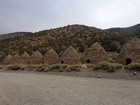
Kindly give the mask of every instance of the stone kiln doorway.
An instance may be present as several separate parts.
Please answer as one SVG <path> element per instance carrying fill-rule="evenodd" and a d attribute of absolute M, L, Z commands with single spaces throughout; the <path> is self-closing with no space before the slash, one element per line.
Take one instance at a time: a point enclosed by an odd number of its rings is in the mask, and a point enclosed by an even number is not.
<path fill-rule="evenodd" d="M 91 63 L 91 62 L 88 58 L 87 63 Z"/>
<path fill-rule="evenodd" d="M 64 61 L 62 59 L 61 64 L 64 64 Z"/>
<path fill-rule="evenodd" d="M 130 58 L 127 58 L 126 61 L 126 65 L 130 64 L 132 61 Z"/>

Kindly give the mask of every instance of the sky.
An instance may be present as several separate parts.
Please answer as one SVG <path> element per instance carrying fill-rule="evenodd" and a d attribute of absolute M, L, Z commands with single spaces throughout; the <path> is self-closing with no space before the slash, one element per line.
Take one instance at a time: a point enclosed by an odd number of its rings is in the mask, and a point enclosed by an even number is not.
<path fill-rule="evenodd" d="M 140 23 L 140 0 L 0 0 L 0 34 L 15 32 L 25 31 L 28 32 L 35 32 L 47 29 L 55 28 L 64 26 L 68 25 L 77 24 L 85 25 L 105 29 L 113 27 L 126 27 L 134 25 Z"/>

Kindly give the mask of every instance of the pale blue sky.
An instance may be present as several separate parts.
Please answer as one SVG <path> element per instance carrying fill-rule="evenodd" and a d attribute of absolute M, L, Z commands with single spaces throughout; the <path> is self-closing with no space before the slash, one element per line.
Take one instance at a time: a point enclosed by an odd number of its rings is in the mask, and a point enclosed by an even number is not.
<path fill-rule="evenodd" d="M 46 29 L 54 28 L 62 26 L 70 25 L 75 24 L 80 24 L 85 25 L 92 26 L 105 29 L 105 28 L 116 27 L 125 27 L 133 25 L 140 23 L 140 0 L 0 0 L 0 34 L 19 31 L 29 31 L 34 32 Z"/>

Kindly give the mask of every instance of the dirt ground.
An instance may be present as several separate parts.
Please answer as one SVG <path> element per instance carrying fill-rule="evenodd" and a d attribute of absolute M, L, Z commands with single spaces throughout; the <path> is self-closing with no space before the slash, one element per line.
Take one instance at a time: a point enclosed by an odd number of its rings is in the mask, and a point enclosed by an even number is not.
<path fill-rule="evenodd" d="M 125 79 L 129 80 L 127 79 L 136 80 L 140 80 L 140 71 L 128 70 L 124 69 L 116 70 L 115 72 L 109 73 L 108 74 L 107 70 L 96 70 L 98 71 L 94 70 L 94 71 L 91 69 L 81 69 L 81 71 L 79 72 L 59 72 L 58 70 L 50 71 L 52 72 L 47 72 L 47 74 L 63 75 L 68 76 L 84 77 L 99 78 L 97 77 L 112 79 Z"/>
<path fill-rule="evenodd" d="M 139 100 L 140 94 L 140 80 L 115 79 L 92 78 L 65 76 L 39 73 L 31 72 L 9 72 L 11 71 L 3 72 L 4 71 L 0 72 L 0 105 L 140 105 L 140 98 Z"/>

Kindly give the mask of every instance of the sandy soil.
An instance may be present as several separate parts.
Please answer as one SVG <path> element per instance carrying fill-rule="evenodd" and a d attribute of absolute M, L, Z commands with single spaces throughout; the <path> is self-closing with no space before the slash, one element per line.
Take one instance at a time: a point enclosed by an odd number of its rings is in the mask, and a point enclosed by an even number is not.
<path fill-rule="evenodd" d="M 140 98 L 139 100 L 140 94 L 140 81 L 138 80 L 115 79 L 90 78 L 63 76 L 50 75 L 41 73 L 23 72 L 0 72 L 0 105 L 140 105 Z"/>
<path fill-rule="evenodd" d="M 98 78 L 99 74 L 101 78 L 116 79 L 125 79 L 129 80 L 127 79 L 136 80 L 140 80 L 140 71 L 128 70 L 124 69 L 116 70 L 116 71 L 112 73 L 108 73 L 107 70 L 101 70 L 95 71 L 94 69 L 94 71 L 91 69 L 81 69 L 81 71 L 79 72 L 60 72 L 57 70 L 49 72 L 46 73 L 48 74 L 61 75 L 70 76 L 83 77 L 87 77 Z M 133 74 L 136 73 L 136 75 Z"/>

